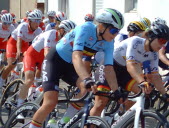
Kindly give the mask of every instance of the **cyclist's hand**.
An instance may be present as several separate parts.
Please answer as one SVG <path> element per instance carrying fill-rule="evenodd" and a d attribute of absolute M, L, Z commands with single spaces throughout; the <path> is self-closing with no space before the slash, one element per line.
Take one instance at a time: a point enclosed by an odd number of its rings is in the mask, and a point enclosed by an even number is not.
<path fill-rule="evenodd" d="M 143 82 L 139 85 L 142 89 L 142 91 L 146 94 L 150 94 L 153 89 L 152 86 L 152 84 L 148 82 L 145 81 Z"/>
<path fill-rule="evenodd" d="M 19 60 L 21 52 L 19 51 L 17 51 L 16 58 L 18 58 Z"/>
<path fill-rule="evenodd" d="M 23 57 L 23 53 L 19 51 L 18 51 L 16 56 L 16 60 L 17 59 L 20 61 L 22 61 Z"/>
<path fill-rule="evenodd" d="M 114 93 L 112 95 L 115 99 L 117 101 L 121 104 L 122 103 L 127 99 L 127 95 L 123 93 L 117 89 L 118 90 L 114 91 Z"/>
<path fill-rule="evenodd" d="M 90 77 L 89 77 L 87 78 L 86 78 L 83 80 L 85 88 L 88 89 L 92 89 L 93 93 L 95 94 L 97 90 L 97 85 L 96 85 L 94 80 Z"/>

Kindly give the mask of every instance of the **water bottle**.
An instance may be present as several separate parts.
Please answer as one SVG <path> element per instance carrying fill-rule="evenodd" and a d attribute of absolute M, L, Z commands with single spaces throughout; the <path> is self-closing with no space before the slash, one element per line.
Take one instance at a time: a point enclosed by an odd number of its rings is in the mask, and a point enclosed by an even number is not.
<path fill-rule="evenodd" d="M 36 86 L 35 85 L 31 85 L 31 86 L 28 91 L 28 95 L 27 100 L 29 101 L 33 101 L 34 99 L 34 95 L 36 90 Z"/>
<path fill-rule="evenodd" d="M 56 119 L 54 116 L 53 118 L 49 120 L 47 125 L 46 128 L 56 128 L 56 122 L 57 124 Z"/>
<path fill-rule="evenodd" d="M 36 103 L 40 103 L 42 101 L 43 97 L 43 88 L 41 84 L 40 86 L 35 89 L 35 92 L 33 97 L 34 97 Z"/>

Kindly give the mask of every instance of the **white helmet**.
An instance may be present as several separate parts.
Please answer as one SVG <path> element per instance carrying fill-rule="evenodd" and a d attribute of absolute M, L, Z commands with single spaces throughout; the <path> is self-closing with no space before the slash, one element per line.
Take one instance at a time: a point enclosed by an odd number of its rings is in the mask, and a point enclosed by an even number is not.
<path fill-rule="evenodd" d="M 33 11 L 41 14 L 42 16 L 42 11 L 38 9 L 37 9 L 33 10 Z"/>
<path fill-rule="evenodd" d="M 67 18 L 67 17 L 64 12 L 59 12 L 61 11 L 57 12 L 56 16 L 56 20 L 61 21 L 68 19 Z"/>
<path fill-rule="evenodd" d="M 12 23 L 13 19 L 12 15 L 9 13 L 5 13 L 7 14 L 3 14 L 1 17 L 1 21 L 4 22 L 8 23 Z"/>
<path fill-rule="evenodd" d="M 100 9 L 96 15 L 96 21 L 101 23 L 110 24 L 114 26 L 115 28 L 122 29 L 124 25 L 124 19 L 122 14 L 118 11 L 114 9 L 108 8 L 104 8 L 106 9 Z"/>
<path fill-rule="evenodd" d="M 41 20 L 42 19 L 42 15 L 40 13 L 36 12 L 32 11 L 34 12 L 30 12 L 28 15 L 28 19 L 30 20 L 37 19 Z"/>
<path fill-rule="evenodd" d="M 166 26 L 166 21 L 164 19 L 157 17 L 156 17 L 152 24 L 152 25 L 159 24 L 165 24 Z"/>
<path fill-rule="evenodd" d="M 47 14 L 48 16 L 55 17 L 56 16 L 56 12 L 54 11 L 48 11 Z"/>
<path fill-rule="evenodd" d="M 72 29 L 74 29 L 76 25 L 73 21 L 69 20 L 65 20 L 61 21 L 61 22 L 59 26 L 59 28 L 64 28 L 65 31 L 68 32 Z"/>
<path fill-rule="evenodd" d="M 30 10 L 28 11 L 26 11 L 25 15 L 26 13 L 26 17 L 28 17 L 28 14 L 32 12 L 31 10 Z"/>

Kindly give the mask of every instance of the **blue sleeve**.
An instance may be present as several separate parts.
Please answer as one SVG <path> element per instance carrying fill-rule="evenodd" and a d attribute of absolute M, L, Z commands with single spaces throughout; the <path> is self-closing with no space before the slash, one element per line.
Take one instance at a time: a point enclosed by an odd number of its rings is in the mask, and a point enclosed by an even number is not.
<path fill-rule="evenodd" d="M 106 44 L 104 51 L 105 55 L 104 59 L 105 57 L 104 61 L 104 65 L 113 65 L 113 57 L 114 45 L 114 41 L 110 42 L 106 42 L 105 44 Z"/>
<path fill-rule="evenodd" d="M 50 23 L 50 25 L 53 29 L 56 25 L 56 23 Z"/>
<path fill-rule="evenodd" d="M 82 26 L 84 25 L 77 27 L 75 31 L 75 36 L 73 48 L 73 51 L 83 51 L 84 50 L 84 46 L 86 41 L 86 39 L 88 39 L 89 34 L 89 30 L 88 26 Z"/>

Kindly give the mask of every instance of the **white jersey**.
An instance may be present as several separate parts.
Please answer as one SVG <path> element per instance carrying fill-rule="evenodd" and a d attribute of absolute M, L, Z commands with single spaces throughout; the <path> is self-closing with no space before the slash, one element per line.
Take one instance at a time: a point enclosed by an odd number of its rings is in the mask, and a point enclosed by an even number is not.
<path fill-rule="evenodd" d="M 114 42 L 117 43 L 118 43 L 126 39 L 127 39 L 127 35 L 122 33 L 120 33 L 115 37 Z"/>
<path fill-rule="evenodd" d="M 7 39 L 8 41 L 8 37 L 11 35 L 12 31 L 16 28 L 11 24 L 8 29 L 9 30 L 4 30 L 2 27 L 2 23 L 0 23 L 0 38 L 3 39 L 2 42 L 6 41 Z"/>
<path fill-rule="evenodd" d="M 145 40 L 144 38 L 139 38 L 141 37 L 133 36 L 135 37 L 131 37 L 125 40 L 120 43 L 116 43 L 114 49 L 113 57 L 116 62 L 122 66 L 126 66 L 126 62 L 136 63 L 140 63 L 142 64 L 148 61 L 150 62 L 150 66 L 151 72 L 158 72 L 158 53 L 156 52 L 146 52 L 144 48 Z M 104 59 L 102 53 L 97 53 L 96 57 L 95 55 L 96 61 L 98 61 L 99 62 Z"/>
<path fill-rule="evenodd" d="M 45 31 L 52 30 L 52 28 L 50 24 L 49 24 L 45 27 Z"/>
<path fill-rule="evenodd" d="M 30 32 L 28 28 L 28 25 L 30 25 L 26 22 L 19 24 L 17 28 L 12 32 L 12 36 L 16 41 L 18 37 L 19 37 L 26 42 L 30 42 L 38 35 L 42 32 L 42 30 L 39 26 L 34 32 Z"/>
<path fill-rule="evenodd" d="M 47 47 L 48 48 L 54 47 L 57 43 L 58 41 L 58 34 L 57 30 L 53 29 L 51 30 L 50 30 L 41 34 L 34 39 L 32 43 L 32 47 L 38 52 L 39 52 L 43 49 Z"/>

